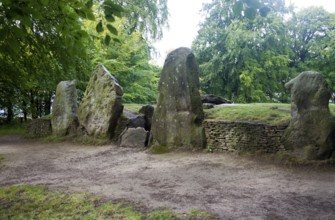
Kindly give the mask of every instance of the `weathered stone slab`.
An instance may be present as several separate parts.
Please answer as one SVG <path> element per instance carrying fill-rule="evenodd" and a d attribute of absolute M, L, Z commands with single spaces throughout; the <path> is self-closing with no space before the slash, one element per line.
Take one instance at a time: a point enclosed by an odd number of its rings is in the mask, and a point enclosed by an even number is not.
<path fill-rule="evenodd" d="M 144 107 L 143 105 L 139 111 L 139 113 L 143 115 L 145 120 L 145 128 L 148 132 L 149 131 L 151 130 L 152 120 L 154 112 L 154 107 L 151 105 L 145 105 Z"/>
<path fill-rule="evenodd" d="M 93 136 L 97 138 L 113 138 L 115 129 L 119 118 L 122 113 L 123 107 L 121 101 L 123 93 L 121 86 L 119 85 L 117 81 L 103 65 L 98 65 L 91 77 L 85 92 L 84 97 L 79 107 L 78 112 L 78 116 L 80 124 L 81 130 L 89 136 Z"/>
<path fill-rule="evenodd" d="M 159 84 L 159 96 L 157 106 L 154 113 L 151 131 L 152 137 L 152 145 L 168 147 L 170 149 L 199 149 L 204 147 L 206 141 L 202 124 L 204 117 L 199 89 L 198 66 L 194 55 L 190 49 L 186 48 L 180 48 L 168 54 L 161 74 Z"/>
<path fill-rule="evenodd" d="M 291 110 L 292 118 L 284 136 L 285 146 L 289 149 L 293 150 L 293 154 L 298 157 L 305 159 L 326 159 L 331 157 L 335 150 L 335 122 L 329 110 L 329 100 L 331 95 L 326 82 L 322 74 L 317 72 L 307 71 L 309 72 L 303 72 L 295 78 L 288 82 L 286 86 L 291 92 L 292 101 L 291 106 Z"/>
<path fill-rule="evenodd" d="M 114 133 L 116 133 L 115 134 L 112 140 L 114 142 L 120 142 L 120 139 L 123 132 L 128 128 L 135 128 L 140 127 L 145 128 L 146 124 L 146 121 L 143 115 L 139 115 L 129 111 L 125 110 L 123 110 L 123 112 L 120 117 L 117 123 L 117 126 Z"/>
<path fill-rule="evenodd" d="M 229 104 L 233 103 L 231 101 L 219 96 L 216 96 L 212 94 L 207 94 L 205 95 L 201 95 L 201 99 L 202 103 L 208 103 L 216 105 L 223 104 Z"/>
<path fill-rule="evenodd" d="M 138 128 L 127 128 L 122 134 L 120 138 L 121 139 L 120 143 L 120 147 L 137 148 L 142 148 L 146 146 L 146 144 L 148 133 L 145 129 L 141 127 L 136 127 Z"/>
<path fill-rule="evenodd" d="M 54 135 L 63 136 L 76 133 L 76 130 L 79 124 L 78 120 L 77 111 L 77 98 L 76 81 L 75 80 L 71 81 L 61 81 L 58 85 L 56 91 L 56 95 L 53 103 L 52 110 L 52 118 L 51 122 L 52 126 L 52 132 Z"/>

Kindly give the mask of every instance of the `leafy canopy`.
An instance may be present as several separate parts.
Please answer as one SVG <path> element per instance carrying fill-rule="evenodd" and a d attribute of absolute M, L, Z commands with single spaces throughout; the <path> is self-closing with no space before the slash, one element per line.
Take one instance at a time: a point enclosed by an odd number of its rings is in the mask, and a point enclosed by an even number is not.
<path fill-rule="evenodd" d="M 257 1 L 237 0 L 214 0 L 204 6 L 203 10 L 206 16 L 206 20 L 202 23 L 197 37 L 193 43 L 193 49 L 198 59 L 200 68 L 201 85 L 203 92 L 218 94 L 239 102 L 287 102 L 289 97 L 284 86 L 287 81 L 302 71 L 309 70 L 326 71 L 327 79 L 333 79 L 334 75 L 330 64 L 335 60 L 332 55 L 334 51 L 334 15 L 320 8 L 312 8 L 304 10 L 296 14 L 289 8 L 285 8 L 285 2 L 281 0 L 261 0 Z M 288 20 L 284 17 L 292 17 Z"/>
<path fill-rule="evenodd" d="M 0 82 L 0 109 L 5 109 L 9 121 L 18 110 L 26 116 L 31 114 L 34 119 L 50 112 L 51 101 L 54 94 L 56 86 L 60 81 L 76 79 L 79 90 L 84 90 L 89 77 L 97 62 L 106 63 L 114 58 L 115 53 L 130 53 L 132 57 L 120 55 L 117 59 L 119 63 L 127 64 L 128 69 L 123 69 L 120 81 L 129 84 L 122 77 L 135 78 L 138 74 L 142 76 L 130 82 L 136 82 L 133 90 L 129 90 L 130 96 L 136 97 L 135 93 L 141 94 L 142 88 L 152 89 L 147 84 L 153 85 L 155 81 L 158 70 L 148 64 L 151 49 L 147 40 L 161 37 L 161 27 L 167 23 L 167 12 L 166 1 L 145 0 L 131 1 L 105 0 L 73 0 L 65 1 L 57 0 L 53 1 L 47 0 L 2 0 L 0 4 L 0 63 L 1 67 Z M 136 46 L 132 52 L 121 48 L 126 48 L 128 43 L 134 41 Z M 143 100 L 153 100 L 152 92 L 144 96 Z M 121 26 L 117 27 L 115 23 L 120 17 L 124 18 Z M 120 69 L 111 66 L 112 70 L 119 71 Z M 85 22 L 90 22 L 89 28 L 85 26 Z M 121 75 L 118 71 L 115 75 Z"/>

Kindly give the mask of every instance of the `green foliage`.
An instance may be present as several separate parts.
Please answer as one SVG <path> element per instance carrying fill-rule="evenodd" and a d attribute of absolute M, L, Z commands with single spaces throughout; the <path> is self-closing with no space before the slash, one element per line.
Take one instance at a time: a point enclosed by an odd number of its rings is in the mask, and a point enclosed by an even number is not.
<path fill-rule="evenodd" d="M 286 30 L 281 15 L 286 11 L 277 11 L 284 6 L 275 8 L 281 3 L 278 1 L 271 1 L 267 6 L 272 12 L 266 16 L 257 15 L 253 13 L 254 18 L 251 20 L 238 13 L 230 13 L 230 11 L 237 11 L 246 7 L 253 8 L 242 1 L 226 1 L 216 0 L 204 7 L 204 11 L 208 14 L 208 17 L 202 25 L 198 36 L 192 45 L 200 65 L 200 79 L 202 88 L 205 92 L 210 93 L 218 94 L 239 102 L 263 102 L 286 101 L 287 97 L 284 86 L 288 75 L 290 75 L 287 66 L 290 60 L 288 54 L 288 46 L 282 43 L 285 39 Z"/>
<path fill-rule="evenodd" d="M 193 49 L 199 62 L 201 89 L 206 92 L 221 95 L 237 102 L 288 102 L 289 98 L 288 91 L 284 88 L 285 83 L 302 71 L 309 70 L 315 70 L 323 72 L 326 76 L 332 90 L 335 91 L 334 83 L 335 75 L 332 65 L 334 61 L 335 31 L 334 15 L 321 8 L 311 8 L 303 10 L 295 15 L 290 9 L 285 7 L 284 1 L 278 0 L 233 0 L 229 1 L 215 0 L 203 7 L 207 17 L 202 24 L 197 37 L 193 44 Z M 292 17 L 288 20 L 283 19 L 288 12 Z"/>
<path fill-rule="evenodd" d="M 129 78 L 136 77 L 130 81 L 129 89 L 125 86 L 126 94 L 126 101 L 135 101 L 142 102 L 155 100 L 154 89 L 158 72 L 157 68 L 148 64 L 150 53 L 149 43 L 142 37 L 145 35 L 152 39 L 160 38 L 162 28 L 167 22 L 167 12 L 166 1 L 143 0 L 133 1 L 101 0 L 103 1 L 85 0 L 57 1 L 39 0 L 11 1 L 5 0 L 0 3 L 0 51 L 0 109 L 5 109 L 7 113 L 7 120 L 11 121 L 18 113 L 22 113 L 25 119 L 29 116 L 37 118 L 50 113 L 51 99 L 55 92 L 56 86 L 60 81 L 76 79 L 79 94 L 85 89 L 90 74 L 97 63 L 104 63 L 114 59 L 129 69 L 122 69 L 122 74 L 127 77 L 120 77 L 123 85 L 127 85 Z M 133 32 L 139 45 L 135 51 L 122 51 L 130 54 L 124 57 L 113 58 L 113 53 L 119 53 L 119 49 L 126 46 L 132 37 Z M 122 16 L 125 17 L 119 27 L 115 26 L 114 22 Z M 121 70 L 115 64 L 113 69 Z M 112 44 L 112 48 L 106 48 Z M 84 25 L 90 23 L 89 27 Z M 134 60 L 133 64 L 128 62 Z"/>
<path fill-rule="evenodd" d="M 83 80 L 87 80 L 88 66 L 90 62 L 87 56 L 85 45 L 89 42 L 89 37 L 86 32 L 81 29 L 81 18 L 82 14 L 92 13 L 90 9 L 81 1 L 77 0 L 72 1 L 66 4 L 61 1 L 45 1 L 41 2 L 32 0 L 27 1 L 5 1 L 1 3 L 0 8 L 0 33 L 3 37 L 0 41 L 0 65 L 2 66 L 0 77 L 0 107 L 8 108 L 8 112 L 12 112 L 14 107 L 20 108 L 25 115 L 30 114 L 35 118 L 44 114 L 48 114 L 50 110 L 50 101 L 58 82 L 65 79 L 70 79 L 77 78 L 79 82 Z M 10 113 L 10 117 L 14 117 Z"/>
<path fill-rule="evenodd" d="M 310 70 L 320 71 L 325 75 L 330 87 L 333 92 L 335 91 L 335 72 L 332 65 L 335 61 L 334 50 L 335 52 L 335 14 L 327 12 L 326 10 L 320 7 L 311 7 L 296 13 L 288 23 L 291 43 L 291 47 L 294 52 L 293 57 L 292 55 L 290 66 L 299 72 Z M 335 96 L 333 94 L 333 101 L 335 100 Z"/>
<path fill-rule="evenodd" d="M 101 199 L 89 194 L 80 193 L 70 194 L 66 194 L 58 192 L 51 192 L 46 190 L 46 188 L 33 186 L 22 185 L 20 186 L 13 186 L 2 188 L 0 188 L 0 218 L 5 220 L 8 219 L 88 219 L 133 219 L 133 220 L 148 219 L 152 220 L 159 219 L 186 219 L 216 219 L 209 214 L 204 215 L 205 212 L 193 211 L 184 218 L 168 210 L 138 211 L 139 210 L 144 210 L 143 207 L 141 209 L 137 209 L 136 205 L 126 202 L 105 202 Z"/>
<path fill-rule="evenodd" d="M 115 26 L 119 34 L 117 39 L 122 43 L 115 43 L 107 48 L 101 47 L 97 44 L 97 49 L 92 54 L 94 64 L 103 63 L 110 72 L 115 76 L 119 83 L 123 88 L 124 93 L 123 97 L 123 101 L 127 103 L 151 103 L 156 101 L 157 86 L 158 80 L 158 75 L 161 70 L 157 67 L 149 64 L 150 54 L 150 48 L 148 42 L 143 38 L 141 33 L 137 32 L 128 33 L 124 28 L 126 22 L 127 24 L 127 19 L 119 19 L 115 21 Z M 89 30 L 91 24 L 88 21 L 86 24 Z"/>
<path fill-rule="evenodd" d="M 139 32 L 143 33 L 143 37 L 147 39 L 160 39 L 162 36 L 162 31 L 165 26 L 167 26 L 168 16 L 167 0 L 159 0 L 161 1 L 153 0 L 116 0 L 117 3 L 123 6 L 124 10 L 124 15 L 127 19 L 124 25 L 126 30 L 128 30 L 130 34 L 134 32 Z"/>

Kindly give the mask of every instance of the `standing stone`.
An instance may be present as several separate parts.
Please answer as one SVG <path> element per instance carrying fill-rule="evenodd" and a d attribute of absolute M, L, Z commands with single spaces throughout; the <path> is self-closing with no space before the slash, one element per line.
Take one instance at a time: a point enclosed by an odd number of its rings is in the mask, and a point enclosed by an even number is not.
<path fill-rule="evenodd" d="M 293 154 L 299 158 L 308 159 L 326 159 L 331 157 L 335 150 L 335 125 L 334 120 L 329 110 L 329 101 L 331 94 L 323 75 L 317 72 L 307 71 L 309 72 L 303 72 L 295 78 L 290 81 L 285 85 L 291 92 L 292 103 L 291 104 L 291 112 L 292 118 L 284 136 L 284 141 L 286 148 L 293 150 Z"/>
<path fill-rule="evenodd" d="M 199 90 L 198 66 L 194 55 L 190 49 L 186 48 L 179 48 L 168 55 L 165 62 L 160 78 L 158 90 L 159 90 L 159 96 L 157 106 L 154 113 L 151 131 L 152 132 L 151 143 L 152 147 L 161 146 L 171 149 L 199 149 L 205 147 L 206 141 L 202 123 L 204 116 Z"/>
<path fill-rule="evenodd" d="M 79 124 L 78 122 L 77 109 L 77 98 L 76 81 L 75 80 L 71 81 L 61 81 L 58 85 L 56 91 L 56 95 L 53 103 L 52 110 L 52 118 L 51 122 L 53 134 L 59 136 L 64 136 L 70 134 L 75 134 L 77 128 Z"/>
<path fill-rule="evenodd" d="M 123 109 L 123 105 L 121 103 L 123 92 L 121 87 L 117 81 L 103 65 L 98 65 L 89 81 L 88 85 L 84 94 L 84 97 L 79 107 L 78 114 L 81 130 L 88 135 L 93 137 L 98 138 L 108 139 L 113 138 L 115 129 L 119 118 L 122 113 Z"/>

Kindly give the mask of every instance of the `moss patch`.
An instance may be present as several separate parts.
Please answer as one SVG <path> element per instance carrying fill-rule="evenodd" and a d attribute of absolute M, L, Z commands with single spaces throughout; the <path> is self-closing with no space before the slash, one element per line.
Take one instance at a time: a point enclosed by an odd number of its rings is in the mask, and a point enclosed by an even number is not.
<path fill-rule="evenodd" d="M 170 151 L 168 147 L 166 146 L 157 145 L 153 145 L 150 149 L 149 152 L 153 154 L 160 154 L 169 153 Z"/>

